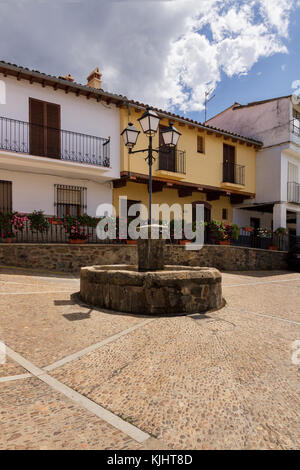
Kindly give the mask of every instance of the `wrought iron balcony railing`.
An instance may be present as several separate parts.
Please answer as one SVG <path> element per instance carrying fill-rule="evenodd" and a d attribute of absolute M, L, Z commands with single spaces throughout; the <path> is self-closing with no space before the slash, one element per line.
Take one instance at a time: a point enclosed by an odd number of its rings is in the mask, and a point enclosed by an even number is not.
<path fill-rule="evenodd" d="M 31 123 L 4 117 L 0 117 L 0 149 L 10 151 L 71 161 L 81 163 L 106 167 L 110 167 L 110 139 L 88 135 L 70 131 L 43 126 Z"/>
<path fill-rule="evenodd" d="M 232 183 L 241 185 L 245 185 L 245 166 L 235 164 L 228 162 L 224 162 L 223 165 L 223 182 Z"/>
<path fill-rule="evenodd" d="M 291 120 L 291 132 L 296 135 L 299 136 L 300 136 L 300 120 L 295 118 Z"/>
<path fill-rule="evenodd" d="M 287 198 L 288 202 L 291 202 L 300 204 L 300 184 L 295 182 L 288 182 L 287 185 Z"/>
<path fill-rule="evenodd" d="M 158 169 L 176 173 L 180 173 L 184 174 L 186 173 L 185 160 L 185 151 L 174 149 L 170 149 L 161 149 L 159 152 Z"/>

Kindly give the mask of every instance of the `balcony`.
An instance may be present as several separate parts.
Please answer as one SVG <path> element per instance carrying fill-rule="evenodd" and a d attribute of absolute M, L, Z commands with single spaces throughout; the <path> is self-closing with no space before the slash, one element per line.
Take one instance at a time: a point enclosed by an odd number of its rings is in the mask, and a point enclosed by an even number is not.
<path fill-rule="evenodd" d="M 171 149 L 165 148 L 167 149 L 160 150 L 159 154 L 158 165 L 158 170 L 160 170 L 175 173 L 184 174 L 186 173 L 185 162 L 185 151 L 175 149 Z"/>
<path fill-rule="evenodd" d="M 105 138 L 88 135 L 70 131 L 47 127 L 22 121 L 4 117 L 0 117 L 0 150 L 15 152 L 31 155 L 46 157 L 54 159 L 110 168 L 110 140 Z"/>
<path fill-rule="evenodd" d="M 240 185 L 245 185 L 245 166 L 235 164 L 228 162 L 224 162 L 223 165 L 223 183 L 228 183 Z"/>
<path fill-rule="evenodd" d="M 300 184 L 295 182 L 288 182 L 287 185 L 287 201 L 290 202 L 300 204 Z"/>
<path fill-rule="evenodd" d="M 291 120 L 291 132 L 295 135 L 299 137 L 300 137 L 300 120 L 295 118 Z"/>

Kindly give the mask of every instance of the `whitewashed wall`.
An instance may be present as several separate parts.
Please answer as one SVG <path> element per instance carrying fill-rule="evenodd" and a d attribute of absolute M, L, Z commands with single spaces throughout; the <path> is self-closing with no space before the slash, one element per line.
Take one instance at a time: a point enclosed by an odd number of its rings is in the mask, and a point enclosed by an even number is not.
<path fill-rule="evenodd" d="M 0 78 L 5 84 L 5 90 L 2 89 L 2 95 L 5 95 L 0 102 L 0 116 L 29 122 L 29 97 L 51 102 L 61 106 L 61 129 L 107 138 L 111 137 L 110 151 L 111 165 L 112 169 L 104 174 L 108 178 L 118 178 L 120 175 L 120 122 L 119 109 L 113 104 L 107 105 L 94 99 L 88 99 L 83 96 L 76 96 L 73 92 L 66 93 L 62 90 L 55 91 L 52 87 L 46 86 L 44 88 L 39 84 L 35 83 L 31 84 L 26 80 L 19 81 L 15 78 L 10 77 Z"/>
<path fill-rule="evenodd" d="M 273 215 L 269 213 L 267 213 L 256 211 L 250 211 L 239 209 L 234 209 L 234 223 L 235 223 L 241 227 L 246 226 L 250 226 L 250 220 L 252 217 L 255 218 L 259 218 L 260 220 L 260 227 L 262 228 L 271 229 L 272 227 L 272 223 Z"/>
<path fill-rule="evenodd" d="M 0 179 L 10 181 L 12 181 L 12 194 L 13 210 L 21 212 L 31 212 L 34 210 L 43 210 L 46 215 L 55 215 L 56 211 L 54 204 L 54 184 L 62 184 L 80 186 L 87 188 L 87 213 L 92 216 L 96 215 L 97 206 L 104 203 L 108 204 L 112 204 L 112 192 L 111 183 L 98 184 L 90 181 L 77 179 L 65 178 L 49 175 L 40 175 L 31 173 L 10 171 L 0 169 Z"/>

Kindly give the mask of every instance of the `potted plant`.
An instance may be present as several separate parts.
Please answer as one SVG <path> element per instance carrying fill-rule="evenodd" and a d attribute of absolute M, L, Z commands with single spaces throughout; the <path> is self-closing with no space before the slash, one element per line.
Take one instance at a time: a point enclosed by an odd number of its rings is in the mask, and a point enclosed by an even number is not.
<path fill-rule="evenodd" d="M 268 249 L 272 242 L 272 231 L 268 229 L 264 228 L 258 228 L 256 233 L 259 240 L 259 248 L 264 249 Z"/>
<path fill-rule="evenodd" d="M 75 229 L 72 233 L 69 234 L 69 243 L 72 244 L 85 244 L 86 241 L 88 237 L 87 235 Z"/>
<path fill-rule="evenodd" d="M 4 230 L 1 235 L 4 242 L 5 243 L 12 243 L 15 236 L 14 232 L 10 230 Z"/>
<path fill-rule="evenodd" d="M 27 221 L 27 217 L 17 212 L 10 212 L 5 214 L 3 213 L 0 214 L 0 230 L 1 238 L 7 243 L 12 243 L 13 239 L 16 235 L 16 232 L 24 230 L 25 222 Z"/>
<path fill-rule="evenodd" d="M 249 226 L 246 226 L 242 227 L 243 230 L 247 232 L 253 232 L 254 230 L 254 228 Z"/>
<path fill-rule="evenodd" d="M 273 242 L 268 248 L 269 250 L 273 250 L 277 251 L 279 247 L 277 246 L 281 243 L 280 242 L 278 239 L 282 239 L 283 237 L 288 235 L 288 229 L 287 229 L 283 227 L 279 227 L 274 231 Z M 279 243 L 276 243 L 276 241 L 279 242 Z"/>
<path fill-rule="evenodd" d="M 39 210 L 39 211 L 35 210 L 31 213 L 27 215 L 27 217 L 30 223 L 30 227 L 31 231 L 39 233 L 43 233 L 48 230 L 49 226 L 49 223 L 46 218 L 43 212 L 44 211 Z"/>
<path fill-rule="evenodd" d="M 237 224 L 233 224 L 232 227 L 232 239 L 236 241 L 238 241 L 240 234 L 240 228 Z"/>
<path fill-rule="evenodd" d="M 88 236 L 83 230 L 78 219 L 75 217 L 70 216 L 65 218 L 63 222 L 64 224 L 65 231 L 69 236 L 69 243 L 72 244 L 84 244 L 88 238 Z"/>
<path fill-rule="evenodd" d="M 211 221 L 206 224 L 208 225 L 210 236 L 210 241 L 214 244 L 218 243 L 222 245 L 226 245 L 230 244 L 230 240 L 229 231 L 226 227 L 224 223 L 214 220 Z"/>

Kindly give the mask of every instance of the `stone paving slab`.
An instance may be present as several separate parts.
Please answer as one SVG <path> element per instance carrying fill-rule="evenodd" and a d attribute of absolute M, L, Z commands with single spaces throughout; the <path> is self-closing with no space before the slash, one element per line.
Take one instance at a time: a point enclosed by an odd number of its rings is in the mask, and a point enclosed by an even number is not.
<path fill-rule="evenodd" d="M 291 320 L 298 322 L 300 322 L 300 282 L 296 281 L 292 281 L 292 282 L 257 285 L 246 284 L 245 286 L 231 287 L 223 286 L 223 294 L 227 301 L 228 305 L 236 309 L 245 309 L 245 305 L 251 311 L 258 312 Z"/>
<path fill-rule="evenodd" d="M 40 367 L 45 366 L 77 351 L 106 338 L 142 321 L 144 317 L 108 313 L 80 305 L 70 298 L 71 293 L 55 293 L 47 294 L 43 293 L 32 296 L 26 295 L 8 296 L 0 296 L 0 310 L 1 314 L 0 331 L 0 338 L 12 348 Z"/>
<path fill-rule="evenodd" d="M 0 383 L 0 414 L 1 418 L 0 437 L 0 449 L 106 449 L 138 449 L 142 446 L 124 434 L 58 393 L 53 391 L 45 384 L 34 378 L 16 382 Z"/>
<path fill-rule="evenodd" d="M 4 364 L 0 364 L 0 378 L 16 375 L 27 373 L 27 371 L 22 367 L 10 358 L 6 357 L 5 362 Z"/>
<path fill-rule="evenodd" d="M 227 305 L 219 311 L 185 317 L 159 318 L 54 370 L 48 373 L 75 390 L 157 438 L 150 439 L 141 445 L 35 378 L 0 383 L 0 448 L 20 449 L 25 448 L 124 449 L 160 448 L 181 449 L 281 449 L 300 449 L 300 406 L 299 381 L 300 367 L 291 362 L 292 342 L 300 338 L 299 309 L 300 273 L 282 272 L 223 273 L 224 291 Z M 71 276 L 50 275 L 23 270 L 0 269 L 0 287 L 5 281 L 11 295 L 0 295 L 0 340 L 5 340 L 10 347 L 38 366 L 43 367 L 104 339 L 137 325 L 146 319 L 122 314 L 107 313 L 78 304 L 70 295 L 78 290 L 78 280 Z M 9 373 L 24 373 L 24 369 L 9 360 L 6 367 Z M 23 294 L 28 287 L 39 292 L 33 296 Z M 66 289 L 67 293 L 57 292 Z"/>
<path fill-rule="evenodd" d="M 121 413 L 134 424 L 164 440 L 172 448 L 267 448 L 295 448 L 300 443 L 299 414 L 299 380 L 297 368 L 291 364 L 289 346 L 286 341 L 271 337 L 264 340 L 264 335 L 254 335 L 245 328 L 226 321 L 207 322 L 186 317 L 160 319 L 121 339 L 116 345 L 106 346 L 52 373 L 55 377 L 117 414 Z M 257 317 L 256 326 L 258 330 L 262 319 Z M 291 333 L 294 326 L 289 325 Z M 284 411 L 285 417 L 280 418 Z"/>

